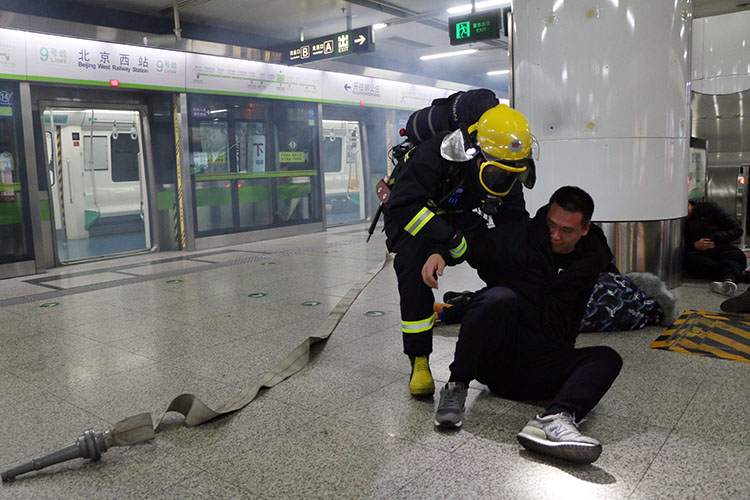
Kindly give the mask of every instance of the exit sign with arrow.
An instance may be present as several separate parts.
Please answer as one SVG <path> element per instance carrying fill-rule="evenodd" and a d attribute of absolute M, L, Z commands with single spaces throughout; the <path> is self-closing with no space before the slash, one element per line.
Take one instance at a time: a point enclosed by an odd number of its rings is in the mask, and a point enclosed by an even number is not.
<path fill-rule="evenodd" d="M 282 50 L 283 62 L 288 65 L 293 65 L 352 54 L 373 51 L 374 47 L 372 27 L 368 26 L 300 42 L 287 46 Z"/>

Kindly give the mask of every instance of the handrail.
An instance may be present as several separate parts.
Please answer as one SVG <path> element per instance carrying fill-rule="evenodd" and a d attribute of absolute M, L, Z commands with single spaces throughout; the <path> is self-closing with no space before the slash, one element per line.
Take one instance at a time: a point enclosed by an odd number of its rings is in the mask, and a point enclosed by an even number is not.
<path fill-rule="evenodd" d="M 195 174 L 195 182 L 216 181 L 226 180 L 245 179 L 280 178 L 303 177 L 313 177 L 318 175 L 317 170 L 291 170 L 287 171 L 255 172 L 212 174 Z"/>

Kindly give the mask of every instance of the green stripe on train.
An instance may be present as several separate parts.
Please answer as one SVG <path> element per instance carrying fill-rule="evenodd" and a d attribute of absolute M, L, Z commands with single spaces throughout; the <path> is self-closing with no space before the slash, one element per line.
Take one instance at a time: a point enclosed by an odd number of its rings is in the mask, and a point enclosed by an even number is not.
<path fill-rule="evenodd" d="M 206 174 L 195 174 L 195 182 L 218 181 L 225 180 L 258 179 L 281 178 L 304 177 L 318 176 L 317 170 L 286 170 L 284 171 L 254 172 L 232 173 Z"/>
<path fill-rule="evenodd" d="M 195 191 L 196 203 L 197 207 L 231 205 L 231 190 L 227 188 L 223 187 L 221 188 L 202 188 Z M 244 186 L 238 188 L 238 197 L 239 203 L 248 203 L 267 202 L 270 198 L 270 189 L 265 186 Z M 307 197 L 311 192 L 311 187 L 310 183 L 301 183 L 297 184 L 277 185 L 277 195 L 278 199 L 285 200 Z"/>
<path fill-rule="evenodd" d="M 231 190 L 223 188 L 206 188 L 196 190 L 196 202 L 198 207 L 209 206 L 231 205 Z M 0 225 L 21 224 L 23 220 L 21 200 L 0 202 Z M 238 188 L 238 197 L 239 203 L 248 203 L 267 202 L 270 198 L 270 188 L 266 186 L 243 186 Z M 308 197 L 311 192 L 311 183 L 306 183 L 277 185 L 277 197 L 281 200 L 285 200 Z M 159 211 L 174 209 L 176 194 L 172 191 L 162 191 L 157 194 L 157 207 Z M 41 221 L 49 221 L 51 217 L 50 205 L 49 200 L 41 199 L 39 205 Z M 96 218 L 96 212 L 90 211 L 85 211 L 86 225 L 90 226 Z"/>
<path fill-rule="evenodd" d="M 158 211 L 163 211 L 172 209 L 175 207 L 176 199 L 176 195 L 174 191 L 161 191 L 157 193 L 157 207 Z"/>
<path fill-rule="evenodd" d="M 0 202 L 0 225 L 19 224 L 23 222 L 22 208 L 20 200 L 14 201 L 8 201 L 4 200 Z"/>
<path fill-rule="evenodd" d="M 4 225 L 21 224 L 23 221 L 22 205 L 20 200 L 11 201 L 5 200 L 0 200 L 0 225 Z M 50 210 L 49 201 L 43 198 L 39 203 L 40 216 L 42 221 L 50 221 Z"/>

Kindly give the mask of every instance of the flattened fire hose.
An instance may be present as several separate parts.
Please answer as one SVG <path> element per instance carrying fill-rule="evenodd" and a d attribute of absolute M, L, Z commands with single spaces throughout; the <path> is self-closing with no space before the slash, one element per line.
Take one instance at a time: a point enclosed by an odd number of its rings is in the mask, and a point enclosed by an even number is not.
<path fill-rule="evenodd" d="M 313 335 L 303 341 L 273 368 L 265 373 L 257 380 L 216 409 L 210 408 L 194 395 L 189 393 L 182 394 L 174 398 L 159 418 L 154 422 L 150 413 L 143 413 L 131 416 L 116 423 L 109 431 L 99 431 L 87 430 L 72 444 L 48 454 L 0 473 L 3 482 L 12 480 L 20 475 L 76 458 L 86 458 L 96 462 L 106 450 L 114 446 L 129 446 L 154 438 L 166 413 L 172 411 L 180 413 L 185 417 L 185 423 L 190 427 L 196 426 L 216 418 L 242 409 L 254 399 L 262 388 L 271 388 L 300 370 L 308 364 L 311 346 L 328 339 L 356 298 L 372 279 L 381 271 L 390 256 L 387 252 L 385 258 L 358 281 L 336 305 Z"/>

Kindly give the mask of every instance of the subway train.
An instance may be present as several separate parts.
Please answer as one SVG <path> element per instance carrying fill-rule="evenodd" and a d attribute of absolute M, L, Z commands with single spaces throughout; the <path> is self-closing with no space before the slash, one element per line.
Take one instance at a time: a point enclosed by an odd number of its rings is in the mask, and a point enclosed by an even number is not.
<path fill-rule="evenodd" d="M 470 86 L 452 83 L 452 89 L 391 82 L 374 78 L 287 67 L 263 62 L 243 61 L 241 69 L 229 58 L 194 54 L 188 63 L 187 53 L 2 29 L 9 69 L 16 77 L 2 82 L 4 142 L 3 205 L 8 215 L 4 237 L 1 276 L 14 276 L 60 265 L 133 253 L 185 248 L 209 248 L 227 243 L 323 230 L 327 226 L 368 220 L 378 207 L 372 187 L 389 172 L 388 149 L 403 139 L 398 134 L 412 110 Z M 186 87 L 172 88 L 172 83 L 190 81 L 191 92 Z M 122 64 L 103 64 L 117 57 Z M 122 73 L 123 68 L 141 71 Z"/>

